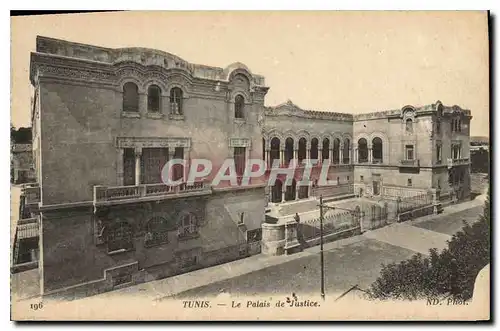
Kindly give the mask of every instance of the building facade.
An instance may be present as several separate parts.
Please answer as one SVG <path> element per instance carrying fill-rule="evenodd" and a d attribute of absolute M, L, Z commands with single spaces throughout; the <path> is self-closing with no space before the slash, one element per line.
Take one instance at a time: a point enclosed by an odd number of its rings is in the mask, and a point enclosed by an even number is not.
<path fill-rule="evenodd" d="M 32 144 L 13 144 L 11 148 L 11 182 L 15 184 L 20 184 L 29 182 L 33 181 L 34 177 L 34 170 L 32 154 Z"/>
<path fill-rule="evenodd" d="M 39 270 L 42 295 L 52 295 L 72 293 L 93 294 L 221 263 L 260 252 L 261 229 L 268 203 L 279 204 L 319 196 L 332 197 L 373 196 L 438 188 L 442 193 L 465 197 L 468 178 L 468 146 L 470 111 L 455 107 L 446 107 L 439 102 L 422 108 L 406 106 L 399 110 L 359 115 L 304 110 L 289 101 L 275 107 L 264 107 L 264 99 L 268 89 L 263 76 L 254 74 L 243 64 L 237 63 L 221 68 L 189 63 L 174 55 L 157 50 L 138 48 L 110 49 L 42 37 L 38 37 L 36 51 L 31 54 L 31 82 L 35 91 L 32 111 L 33 153 L 37 182 L 25 188 L 24 195 L 30 216 L 39 222 Z M 246 159 L 262 159 L 269 166 L 287 167 L 291 160 L 314 160 L 318 166 L 311 173 L 311 182 L 301 183 L 303 166 L 299 166 L 290 178 L 282 178 L 269 188 L 266 181 L 255 180 L 250 186 L 211 186 L 212 173 L 193 182 L 186 180 L 193 159 L 208 159 L 217 165 L 227 159 L 235 159 L 237 176 L 242 176 Z M 162 176 L 163 164 L 172 159 L 185 161 L 183 165 L 175 166 L 171 175 L 182 182 L 179 186 L 165 185 Z M 318 185 L 317 181 L 325 164 L 329 185 Z"/>

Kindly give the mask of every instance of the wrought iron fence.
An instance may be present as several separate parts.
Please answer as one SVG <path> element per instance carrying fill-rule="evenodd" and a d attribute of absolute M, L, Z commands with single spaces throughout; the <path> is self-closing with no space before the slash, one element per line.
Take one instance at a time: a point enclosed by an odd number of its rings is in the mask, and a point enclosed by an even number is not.
<path fill-rule="evenodd" d="M 353 212 L 346 211 L 325 216 L 323 220 L 323 235 L 324 237 L 332 234 L 359 227 L 359 217 Z M 314 219 L 308 220 L 300 223 L 299 229 L 299 233 L 305 241 L 312 240 L 320 237 L 321 233 L 320 228 L 321 220 L 319 217 Z"/>

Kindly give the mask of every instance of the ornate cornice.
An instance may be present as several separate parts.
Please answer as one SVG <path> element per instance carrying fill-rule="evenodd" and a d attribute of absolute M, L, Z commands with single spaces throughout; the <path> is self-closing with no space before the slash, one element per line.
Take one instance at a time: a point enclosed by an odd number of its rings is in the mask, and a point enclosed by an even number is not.
<path fill-rule="evenodd" d="M 405 106 L 400 109 L 376 112 L 360 114 L 354 115 L 354 121 L 358 121 L 378 119 L 389 118 L 397 118 L 416 117 L 432 115 L 458 115 L 466 117 L 471 117 L 471 113 L 470 110 L 464 109 L 456 105 L 452 106 L 445 106 L 439 101 L 435 102 L 437 103 L 417 107 L 410 105 Z M 413 112 L 412 116 L 407 116 L 408 112 Z"/>
<path fill-rule="evenodd" d="M 270 107 L 266 108 L 265 115 L 271 117 L 293 117 L 313 119 L 345 121 L 347 122 L 352 121 L 352 115 L 351 114 L 331 112 L 323 111 L 305 110 L 301 108 L 296 105 L 289 99 L 288 101 L 284 103 L 274 107 Z"/>
<path fill-rule="evenodd" d="M 93 64 L 94 66 L 117 67 L 128 64 L 133 64 L 143 68 L 155 68 L 147 73 L 171 72 L 175 72 L 189 80 L 194 80 L 196 79 L 210 83 L 229 83 L 233 76 L 239 73 L 246 75 L 249 79 L 251 91 L 256 87 L 264 87 L 265 81 L 263 76 L 251 73 L 249 69 L 242 63 L 234 63 L 225 68 L 215 67 L 190 63 L 176 55 L 159 50 L 153 49 L 136 47 L 128 48 L 108 48 L 84 44 L 51 38 L 37 36 L 37 42 L 36 53 L 32 53 L 32 67 L 33 65 L 33 54 L 39 57 L 43 56 L 51 58 L 51 64 L 56 66 L 57 61 L 63 61 L 63 65 L 81 67 L 81 63 Z M 36 71 L 32 71 L 32 76 L 34 79 Z"/>

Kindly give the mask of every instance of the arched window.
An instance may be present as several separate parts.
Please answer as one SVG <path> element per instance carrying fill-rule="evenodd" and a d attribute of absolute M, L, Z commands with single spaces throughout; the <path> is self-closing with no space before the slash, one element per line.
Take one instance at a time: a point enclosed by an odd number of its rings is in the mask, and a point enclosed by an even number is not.
<path fill-rule="evenodd" d="M 179 87 L 175 87 L 170 90 L 170 95 L 171 113 L 175 115 L 182 115 L 183 113 L 183 91 Z"/>
<path fill-rule="evenodd" d="M 303 137 L 299 139 L 298 150 L 298 156 L 297 156 L 299 163 L 302 163 L 303 160 L 306 159 L 307 153 L 307 143 L 306 138 Z"/>
<path fill-rule="evenodd" d="M 373 159 L 373 163 L 383 163 L 383 146 L 382 139 L 378 137 L 375 137 L 372 141 L 372 147 Z"/>
<path fill-rule="evenodd" d="M 363 138 L 362 138 L 358 140 L 358 162 L 360 163 L 364 163 L 368 162 L 368 151 L 367 140 Z"/>
<path fill-rule="evenodd" d="M 318 146 L 319 142 L 317 138 L 313 138 L 311 141 L 310 155 L 310 159 L 313 160 L 317 160 L 319 155 L 318 154 Z"/>
<path fill-rule="evenodd" d="M 182 215 L 179 221 L 178 231 L 178 235 L 180 238 L 197 236 L 198 232 L 198 226 L 197 219 L 195 215 L 191 213 L 187 213 Z"/>
<path fill-rule="evenodd" d="M 411 133 L 413 133 L 413 123 L 412 119 L 407 119 L 406 122 L 406 132 Z"/>
<path fill-rule="evenodd" d="M 133 249 L 133 235 L 132 226 L 126 222 L 119 222 L 113 225 L 112 225 L 107 234 L 108 251 L 111 252 L 123 250 L 127 251 Z"/>
<path fill-rule="evenodd" d="M 123 87 L 123 111 L 126 112 L 138 112 L 139 110 L 139 99 L 138 88 L 136 84 L 132 82 L 127 82 Z"/>
<path fill-rule="evenodd" d="M 276 137 L 274 137 L 271 139 L 270 154 L 270 166 L 272 167 L 274 163 L 275 160 L 280 160 L 280 139 Z"/>
<path fill-rule="evenodd" d="M 322 153 L 322 160 L 326 160 L 329 159 L 330 151 L 330 142 L 328 138 L 324 138 L 323 142 Z"/>
<path fill-rule="evenodd" d="M 244 109 L 245 101 L 243 97 L 244 96 L 238 95 L 235 98 L 235 118 L 243 119 L 244 117 Z"/>
<path fill-rule="evenodd" d="M 156 85 L 150 85 L 148 89 L 148 111 L 153 112 L 159 112 L 161 107 L 161 89 Z"/>
<path fill-rule="evenodd" d="M 169 226 L 168 222 L 165 218 L 159 217 L 152 217 L 148 222 L 146 226 L 145 246 L 152 246 L 161 244 L 168 243 L 168 231 L 173 229 Z"/>

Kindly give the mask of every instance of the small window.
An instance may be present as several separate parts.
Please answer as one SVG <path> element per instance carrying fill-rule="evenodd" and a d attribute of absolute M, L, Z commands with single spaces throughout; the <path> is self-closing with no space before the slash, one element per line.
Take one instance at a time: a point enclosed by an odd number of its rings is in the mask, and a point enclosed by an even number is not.
<path fill-rule="evenodd" d="M 407 181 L 407 184 L 410 188 L 412 185 L 412 179 L 409 178 Z"/>
<path fill-rule="evenodd" d="M 181 237 L 187 237 L 196 236 L 198 233 L 198 229 L 197 220 L 194 214 L 189 213 L 187 214 L 186 214 L 181 217 L 179 226 L 178 231 L 178 236 Z"/>
<path fill-rule="evenodd" d="M 237 95 L 235 99 L 235 118 L 242 119 L 244 118 L 244 107 L 245 101 L 242 95 Z"/>
<path fill-rule="evenodd" d="M 337 185 L 340 185 L 340 179 L 341 178 L 337 177 Z"/>
<path fill-rule="evenodd" d="M 133 249 L 133 235 L 132 226 L 125 222 L 119 222 L 110 228 L 107 236 L 108 242 L 108 252 L 127 251 Z"/>
<path fill-rule="evenodd" d="M 191 267 L 197 264 L 197 256 L 192 256 L 194 257 L 190 257 L 181 259 L 180 264 L 181 268 L 186 268 Z"/>
<path fill-rule="evenodd" d="M 148 89 L 148 111 L 151 112 L 158 112 L 160 111 L 161 101 L 161 89 L 156 85 L 150 85 Z"/>
<path fill-rule="evenodd" d="M 364 176 L 361 175 L 360 177 L 360 181 L 363 182 L 364 182 Z"/>
<path fill-rule="evenodd" d="M 126 112 L 138 112 L 139 110 L 139 99 L 138 88 L 136 84 L 131 82 L 129 82 L 123 85 L 123 111 Z"/>
<path fill-rule="evenodd" d="M 438 120 L 436 123 L 436 133 L 439 134 L 441 133 L 441 122 Z"/>
<path fill-rule="evenodd" d="M 406 145 L 405 149 L 406 159 L 407 160 L 414 160 L 414 146 L 412 145 Z"/>
<path fill-rule="evenodd" d="M 347 176 L 346 180 L 347 178 L 347 182 L 349 182 L 350 178 L 350 176 Z"/>
<path fill-rule="evenodd" d="M 168 243 L 168 231 L 170 230 L 166 219 L 161 217 L 154 217 L 148 221 L 146 228 L 145 242 L 145 246 L 153 246 Z"/>
<path fill-rule="evenodd" d="M 413 123 L 412 119 L 407 119 L 406 122 L 406 132 L 411 133 L 413 133 Z"/>
<path fill-rule="evenodd" d="M 436 147 L 437 159 L 438 162 L 441 162 L 442 158 L 442 152 L 441 154 L 442 148 L 442 146 L 441 145 L 437 145 Z"/>
<path fill-rule="evenodd" d="M 183 113 L 183 92 L 179 87 L 175 87 L 170 90 L 170 93 L 171 114 L 176 115 L 182 115 Z"/>

